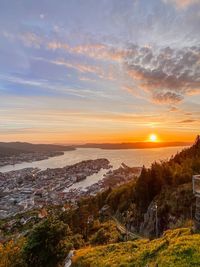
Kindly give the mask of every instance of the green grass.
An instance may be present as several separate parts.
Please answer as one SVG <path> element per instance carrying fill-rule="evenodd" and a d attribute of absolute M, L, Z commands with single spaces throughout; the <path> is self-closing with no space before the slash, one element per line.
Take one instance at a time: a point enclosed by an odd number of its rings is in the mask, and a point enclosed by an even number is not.
<path fill-rule="evenodd" d="M 150 267 L 154 267 L 157 263 L 159 267 L 191 267 L 200 266 L 200 234 L 191 234 L 191 229 L 185 228 L 166 231 L 162 237 L 151 241 L 146 239 L 121 243 L 117 243 L 105 246 L 89 247 L 77 251 L 73 259 L 73 267 L 107 267 L 111 266 L 128 267 L 142 267 L 147 265 Z"/>

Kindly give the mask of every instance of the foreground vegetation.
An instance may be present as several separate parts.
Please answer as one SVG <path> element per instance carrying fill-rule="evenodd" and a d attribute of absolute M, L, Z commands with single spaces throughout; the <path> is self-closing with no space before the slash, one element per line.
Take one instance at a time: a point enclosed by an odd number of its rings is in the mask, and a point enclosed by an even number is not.
<path fill-rule="evenodd" d="M 142 267 L 146 266 L 153 267 L 157 266 L 164 267 L 185 267 L 200 266 L 200 234 L 192 234 L 189 228 L 181 228 L 183 229 L 170 230 L 166 231 L 162 237 L 151 241 L 144 239 L 132 242 L 132 241 L 121 243 L 95 247 L 88 247 L 77 251 L 73 259 L 72 267 L 101 267 L 118 266 Z"/>

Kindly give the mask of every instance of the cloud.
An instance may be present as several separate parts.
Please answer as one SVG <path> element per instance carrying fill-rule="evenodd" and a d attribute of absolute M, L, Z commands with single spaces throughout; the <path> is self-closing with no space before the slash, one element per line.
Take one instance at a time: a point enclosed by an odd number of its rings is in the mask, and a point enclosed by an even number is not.
<path fill-rule="evenodd" d="M 197 121 L 193 119 L 187 119 L 185 120 L 180 121 L 177 123 L 192 123 Z"/>
<path fill-rule="evenodd" d="M 87 77 L 83 76 L 79 76 L 79 80 L 81 81 L 90 82 L 94 82 L 97 80 Z"/>
<path fill-rule="evenodd" d="M 116 61 L 118 62 L 124 59 L 128 51 L 122 47 L 118 47 L 110 44 L 104 44 L 103 42 L 91 43 L 84 43 L 79 45 L 71 46 L 68 42 L 59 40 L 58 36 L 57 39 L 45 36 L 31 31 L 27 31 L 20 33 L 16 35 L 10 32 L 3 30 L 0 34 L 7 39 L 11 41 L 17 40 L 21 42 L 24 46 L 36 48 L 41 48 L 41 47 L 54 51 L 58 50 L 66 52 L 72 54 L 84 56 L 94 59 L 105 61 Z"/>
<path fill-rule="evenodd" d="M 199 3 L 199 0 L 164 0 L 165 3 L 173 4 L 174 5 L 178 8 L 186 8 L 191 5 Z"/>
<path fill-rule="evenodd" d="M 81 73 L 82 74 L 95 74 L 98 78 L 106 80 L 111 80 L 112 82 L 115 78 L 115 77 L 114 73 L 115 71 L 114 67 L 110 66 L 108 67 L 104 67 L 100 65 L 98 67 L 97 63 L 96 65 L 92 64 L 82 63 L 78 61 L 71 61 L 63 59 L 61 59 L 49 60 L 44 58 L 38 57 L 34 57 L 33 59 L 38 61 L 42 61 L 59 66 L 64 66 L 64 67 L 73 69 Z M 90 78 L 89 78 L 91 80 L 95 80 Z"/>
<path fill-rule="evenodd" d="M 36 87 L 34 88 L 39 88 L 42 90 L 49 90 L 49 92 L 54 93 L 67 94 L 76 96 L 80 97 L 84 97 L 88 92 L 90 90 L 84 90 L 84 94 L 83 92 L 80 92 L 80 90 L 76 88 L 70 88 L 61 83 L 55 83 L 49 82 L 45 80 L 40 80 L 21 78 L 16 76 L 6 75 L 0 75 L 0 79 L 6 83 L 6 84 L 17 85 L 15 84 L 23 85 L 28 87 L 29 85 L 31 88 Z"/>
<path fill-rule="evenodd" d="M 182 101 L 186 95 L 200 94 L 200 70 L 199 66 L 200 62 L 200 47 L 189 47 L 178 49 L 168 47 L 156 50 L 149 47 L 144 47 L 132 46 L 132 52 L 129 51 L 128 55 L 125 59 L 125 68 L 129 77 L 133 80 L 134 84 L 136 82 L 138 87 L 147 93 L 151 95 L 152 101 L 157 103 L 176 104 Z"/>
<path fill-rule="evenodd" d="M 12 34 L 14 33 L 10 32 L 4 30 L 4 31 L 0 33 L 4 37 L 10 41 L 14 42 L 12 41 L 18 40 L 23 43 L 24 46 L 37 48 L 37 49 L 41 47 L 44 43 L 44 38 L 43 38 L 37 34 L 33 32 L 29 31 L 17 34 Z"/>
<path fill-rule="evenodd" d="M 97 59 L 103 60 L 120 61 L 126 56 L 127 52 L 126 50 L 103 44 L 94 44 L 90 45 L 82 45 L 72 48 L 71 47 L 71 52 L 75 52 L 74 53 L 87 55 L 89 57 Z"/>
<path fill-rule="evenodd" d="M 165 103 L 174 104 L 181 102 L 183 99 L 183 97 L 182 96 L 172 92 L 159 92 L 161 93 L 157 93 L 153 94 L 152 99 L 155 103 L 159 103 L 160 104 L 164 103 L 165 105 Z"/>
<path fill-rule="evenodd" d="M 177 112 L 179 109 L 176 107 L 172 106 L 169 110 L 171 112 Z"/>
<path fill-rule="evenodd" d="M 52 41 L 47 43 L 47 48 L 51 50 L 55 50 L 60 49 L 69 50 L 70 48 L 70 46 L 66 43 L 62 43 L 58 41 Z"/>
<path fill-rule="evenodd" d="M 42 60 L 58 66 L 64 66 L 75 70 L 81 74 L 92 74 L 90 78 L 93 79 L 93 74 L 101 79 L 113 81 L 114 79 L 119 85 L 124 78 L 123 91 L 127 85 L 126 91 L 140 98 L 145 98 L 157 104 L 166 104 L 174 105 L 179 103 L 185 99 L 185 96 L 192 96 L 200 93 L 200 47 L 196 46 L 179 48 L 164 47 L 160 48 L 156 47 L 151 47 L 150 45 L 142 46 L 131 44 L 122 46 L 109 43 L 99 42 L 87 44 L 75 45 L 73 46 L 66 42 L 52 38 L 42 37 L 32 32 L 26 32 L 17 37 L 25 46 L 44 49 L 50 52 L 58 50 L 57 53 L 52 53 L 48 59 L 43 58 Z M 6 31 L 6 38 L 12 38 Z M 59 54 L 59 58 L 49 59 L 55 56 Z M 71 59 L 66 60 L 67 57 Z"/>
<path fill-rule="evenodd" d="M 113 95 L 112 94 L 108 92 L 104 92 L 103 90 L 95 90 L 92 88 L 82 88 L 80 85 L 76 86 L 69 87 L 66 82 L 62 81 L 51 81 L 40 79 L 36 80 L 17 77 L 18 76 L 4 75 L 0 75 L 0 80 L 5 82 L 4 83 L 6 84 L 6 88 L 10 86 L 10 84 L 13 89 L 13 85 L 17 85 L 17 84 L 28 87 L 31 89 L 36 88 L 40 89 L 41 96 L 42 95 L 47 94 L 57 96 L 55 95 L 66 96 L 73 96 L 79 98 L 85 99 L 104 98 L 109 99 L 107 98 L 113 99 Z"/>
<path fill-rule="evenodd" d="M 94 73 L 100 76 L 104 75 L 103 74 L 103 72 L 101 68 L 97 66 L 88 65 L 88 64 L 69 62 L 65 60 L 55 60 L 51 61 L 51 62 L 57 65 L 62 65 L 68 68 L 71 68 L 76 70 L 82 73 Z"/>
<path fill-rule="evenodd" d="M 138 88 L 147 93 L 147 97 L 151 96 L 151 101 L 157 104 L 167 104 L 174 105 L 183 101 L 186 95 L 200 94 L 200 70 L 199 66 L 200 62 L 200 47 L 197 46 L 181 48 L 180 49 L 168 47 L 161 48 L 157 48 L 149 46 L 141 46 L 130 44 L 124 48 L 117 47 L 100 43 L 84 44 L 73 47 L 63 42 L 53 41 L 47 43 L 47 48 L 51 50 L 63 50 L 70 54 L 83 55 L 93 59 L 98 60 L 95 64 L 90 65 L 78 62 L 71 62 L 60 59 L 52 61 L 53 64 L 60 65 L 77 70 L 81 73 L 89 73 L 96 74 L 100 79 L 114 80 L 118 79 L 116 72 L 112 67 L 112 64 L 119 62 L 118 66 L 121 66 L 121 71 L 127 73 L 132 82 L 131 86 L 123 85 L 123 90 L 125 90 L 132 94 L 137 94 L 137 97 L 141 98 L 141 94 L 138 90 Z M 100 60 L 108 61 L 109 68 L 104 65 L 104 68 L 96 63 Z"/>
<path fill-rule="evenodd" d="M 42 46 L 43 40 L 41 37 L 34 33 L 30 32 L 26 32 L 26 33 L 20 35 L 19 37 L 25 45 L 30 47 L 32 46 L 36 48 L 40 48 L 41 44 Z"/>
<path fill-rule="evenodd" d="M 55 41 L 51 41 L 46 44 L 47 48 L 51 50 L 64 50 L 70 53 L 81 55 L 84 55 L 91 58 L 96 59 L 110 61 L 120 61 L 124 59 L 124 58 L 127 54 L 127 50 L 122 48 L 112 46 L 101 43 L 87 44 L 83 44 L 75 46 L 71 46 L 65 42 Z"/>
<path fill-rule="evenodd" d="M 137 98 L 141 99 L 145 99 L 144 96 L 142 96 L 138 89 L 127 85 L 123 85 L 125 86 L 122 86 L 122 90 L 125 91 L 134 96 Z"/>

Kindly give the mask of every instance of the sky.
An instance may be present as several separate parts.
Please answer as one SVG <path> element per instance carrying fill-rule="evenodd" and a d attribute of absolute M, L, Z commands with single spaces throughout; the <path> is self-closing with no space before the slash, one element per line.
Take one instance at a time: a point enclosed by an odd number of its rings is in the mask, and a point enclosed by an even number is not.
<path fill-rule="evenodd" d="M 109 142 L 123 142 L 146 141 L 149 135 L 155 133 L 160 141 L 192 141 L 200 131 L 200 0 L 51 0 L 0 0 L 0 141 L 25 141 L 37 143 L 64 143 Z"/>

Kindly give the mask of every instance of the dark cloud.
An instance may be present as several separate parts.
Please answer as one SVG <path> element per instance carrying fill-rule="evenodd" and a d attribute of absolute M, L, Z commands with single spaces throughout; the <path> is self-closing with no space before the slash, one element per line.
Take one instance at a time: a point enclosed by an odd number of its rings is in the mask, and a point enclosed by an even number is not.
<path fill-rule="evenodd" d="M 185 120 L 180 121 L 177 123 L 192 123 L 197 121 L 193 119 L 187 119 Z"/>
<path fill-rule="evenodd" d="M 167 103 L 177 103 L 182 101 L 183 99 L 183 97 L 182 96 L 172 92 L 159 92 L 161 93 L 157 93 L 153 94 L 152 99 L 155 103 L 160 103 L 158 104 Z"/>
<path fill-rule="evenodd" d="M 183 100 L 185 95 L 200 94 L 200 47 L 188 47 L 180 49 L 174 49 L 167 47 L 159 50 L 148 47 L 144 47 L 132 46 L 134 47 L 129 47 L 125 61 L 125 66 L 129 76 L 135 81 L 137 82 L 138 87 L 151 94 L 152 100 L 158 103 L 168 103 L 172 104 L 178 103 Z"/>

